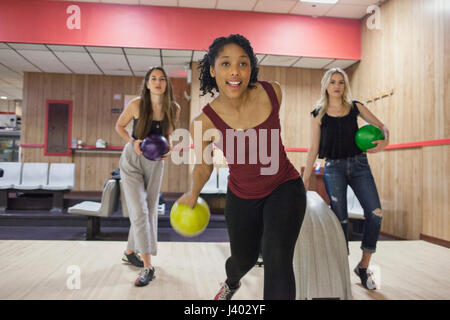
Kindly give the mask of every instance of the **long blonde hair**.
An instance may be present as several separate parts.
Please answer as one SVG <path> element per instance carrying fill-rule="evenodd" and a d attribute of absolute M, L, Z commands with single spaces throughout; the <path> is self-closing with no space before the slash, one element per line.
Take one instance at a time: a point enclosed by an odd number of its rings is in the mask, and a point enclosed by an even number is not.
<path fill-rule="evenodd" d="M 327 70 L 321 81 L 321 90 L 319 99 L 314 106 L 313 115 L 319 116 L 320 122 L 323 116 L 327 111 L 329 102 L 329 98 L 328 94 L 327 89 L 330 83 L 332 75 L 339 73 L 343 76 L 345 83 L 345 88 L 344 93 L 342 97 L 342 102 L 345 108 L 348 110 L 353 106 L 351 91 L 349 82 L 348 77 L 344 70 L 340 68 L 334 68 Z"/>

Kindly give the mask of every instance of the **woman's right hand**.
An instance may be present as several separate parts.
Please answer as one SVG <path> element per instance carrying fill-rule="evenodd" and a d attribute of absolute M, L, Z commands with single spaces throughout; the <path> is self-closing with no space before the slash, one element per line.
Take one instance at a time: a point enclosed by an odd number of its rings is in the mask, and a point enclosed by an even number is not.
<path fill-rule="evenodd" d="M 193 195 L 191 192 L 186 192 L 175 202 L 178 202 L 180 204 L 184 204 L 189 206 L 189 207 L 193 208 L 197 203 L 198 196 Z"/>
<path fill-rule="evenodd" d="M 138 155 L 142 155 L 142 151 L 140 150 L 140 146 L 143 140 L 137 139 L 135 141 L 134 139 L 132 143 L 133 145 L 134 150 Z"/>

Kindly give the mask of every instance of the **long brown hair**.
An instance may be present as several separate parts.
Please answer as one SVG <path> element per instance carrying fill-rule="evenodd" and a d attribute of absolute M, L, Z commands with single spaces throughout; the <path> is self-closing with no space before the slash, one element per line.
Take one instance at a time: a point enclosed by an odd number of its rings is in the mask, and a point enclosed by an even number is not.
<path fill-rule="evenodd" d="M 148 81 L 152 72 L 156 69 L 162 71 L 167 83 L 166 89 L 164 93 L 162 110 L 164 115 L 161 125 L 162 129 L 162 135 L 167 138 L 171 124 L 174 129 L 175 127 L 175 117 L 176 109 L 174 103 L 174 99 L 171 82 L 165 71 L 162 67 L 156 66 L 158 67 L 152 67 L 146 74 L 144 78 L 140 96 L 139 109 L 139 118 L 136 127 L 135 134 L 137 139 L 144 139 L 150 131 L 151 126 L 151 122 L 153 119 L 153 111 L 151 102 L 150 91 L 147 86 Z"/>

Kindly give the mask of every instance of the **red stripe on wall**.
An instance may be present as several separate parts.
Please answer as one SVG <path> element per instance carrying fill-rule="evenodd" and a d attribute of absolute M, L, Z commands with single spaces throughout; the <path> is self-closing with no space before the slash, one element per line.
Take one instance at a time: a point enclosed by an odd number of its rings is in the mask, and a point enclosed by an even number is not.
<path fill-rule="evenodd" d="M 292 148 L 286 147 L 285 150 L 287 152 L 307 152 L 308 150 L 308 148 Z"/>
<path fill-rule="evenodd" d="M 385 149 L 386 150 L 394 150 L 408 148 L 413 148 L 429 146 L 447 145 L 450 144 L 450 139 L 439 139 L 435 140 L 429 140 L 414 142 L 405 143 L 388 145 Z M 309 148 L 285 148 L 286 152 L 307 152 Z"/>
<path fill-rule="evenodd" d="M 408 148 L 412 148 L 430 146 L 446 145 L 450 144 L 450 139 L 439 139 L 437 140 L 430 140 L 414 142 L 398 144 L 389 145 L 385 150 L 392 150 Z M 45 144 L 22 144 L 19 146 L 26 148 L 43 148 Z M 289 148 L 285 148 L 286 152 L 308 152 L 308 148 Z M 115 150 L 122 150 L 124 146 L 108 146 L 104 149 Z M 187 150 L 187 148 L 172 148 L 173 151 Z M 91 149 L 96 149 L 96 146 L 84 146 L 84 148 Z M 191 149 L 194 146 L 191 144 Z"/>
<path fill-rule="evenodd" d="M 414 142 L 395 144 L 387 146 L 385 150 L 390 150 L 408 148 L 414 148 L 419 147 L 430 146 L 445 145 L 450 144 L 450 139 L 440 139 L 436 140 L 429 140 Z"/>

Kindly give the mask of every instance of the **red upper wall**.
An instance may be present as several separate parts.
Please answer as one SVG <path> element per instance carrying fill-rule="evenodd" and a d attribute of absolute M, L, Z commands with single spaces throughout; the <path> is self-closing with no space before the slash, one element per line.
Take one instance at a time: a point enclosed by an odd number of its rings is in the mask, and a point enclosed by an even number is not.
<path fill-rule="evenodd" d="M 335 18 L 315 18 L 304 16 L 249 12 L 169 7 L 161 7 L 97 3 L 33 0 L 1 0 L 0 5 L 0 42 L 38 43 L 70 45 L 176 49 L 205 50 L 216 37 L 238 32 L 249 39 L 256 53 L 356 60 L 360 60 L 361 29 L 359 20 Z M 72 21 L 73 11 L 66 12 L 72 4 L 80 8 L 80 29 L 68 29 L 67 20 Z"/>

